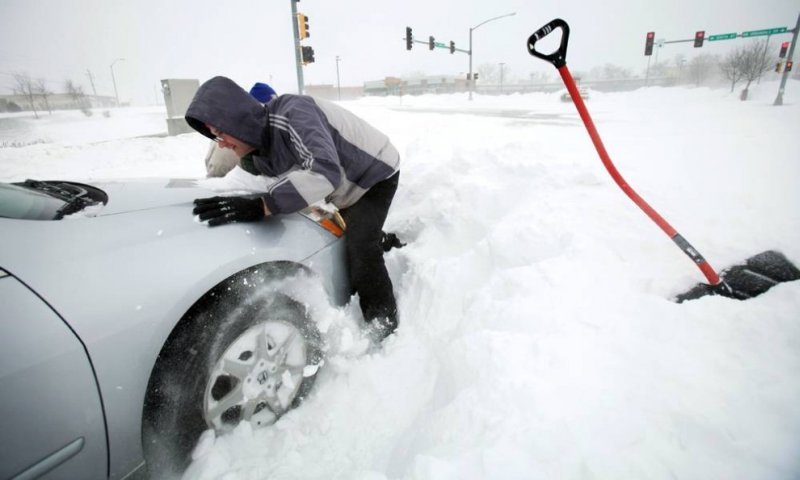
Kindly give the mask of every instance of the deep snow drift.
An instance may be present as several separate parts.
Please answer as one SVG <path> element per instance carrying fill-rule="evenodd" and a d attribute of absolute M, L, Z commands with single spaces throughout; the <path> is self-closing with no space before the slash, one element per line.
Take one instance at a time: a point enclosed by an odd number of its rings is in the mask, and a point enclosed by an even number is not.
<path fill-rule="evenodd" d="M 743 302 L 709 297 L 677 306 L 667 299 L 704 279 L 696 268 L 620 191 L 603 168 L 573 105 L 560 102 L 558 93 L 465 99 L 465 95 L 366 99 L 342 103 L 390 135 L 402 154 L 401 184 L 387 226 L 410 244 L 386 256 L 401 309 L 400 331 L 377 352 L 368 353 L 341 334 L 310 398 L 271 428 L 254 431 L 245 424 L 229 436 L 205 439 L 185 477 L 193 479 L 436 479 L 797 478 L 800 469 L 800 282 L 779 285 L 763 296 Z M 656 88 L 613 94 L 592 93 L 588 106 L 612 159 L 631 185 L 719 269 L 767 249 L 778 249 L 800 264 L 800 81 L 788 84 L 784 107 L 771 106 L 778 85 L 763 81 L 747 103 L 725 90 Z M 37 121 L 19 116 L 0 118 L 0 138 L 23 146 L 0 148 L 0 180 L 159 177 L 203 177 L 206 139 L 195 134 L 172 137 L 145 137 L 165 130 L 164 113 L 155 109 L 122 109 L 104 117 L 60 112 Z M 357 308 L 345 308 L 338 315 L 359 315 Z"/>

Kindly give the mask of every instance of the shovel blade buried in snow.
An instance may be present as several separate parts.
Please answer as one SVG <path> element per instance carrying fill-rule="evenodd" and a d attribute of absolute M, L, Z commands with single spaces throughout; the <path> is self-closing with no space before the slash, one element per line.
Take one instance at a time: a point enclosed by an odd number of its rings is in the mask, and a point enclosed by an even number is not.
<path fill-rule="evenodd" d="M 778 283 L 800 280 L 800 270 L 780 252 L 769 250 L 756 255 L 748 259 L 745 264 L 733 266 L 721 272 L 722 283 L 718 285 L 698 284 L 690 290 L 675 297 L 677 303 L 702 297 L 708 295 L 720 295 L 741 300 L 752 298 L 765 292 Z"/>

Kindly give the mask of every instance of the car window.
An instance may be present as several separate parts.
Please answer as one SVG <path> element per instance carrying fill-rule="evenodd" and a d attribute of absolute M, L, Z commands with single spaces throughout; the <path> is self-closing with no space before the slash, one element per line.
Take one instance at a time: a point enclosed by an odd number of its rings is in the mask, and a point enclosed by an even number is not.
<path fill-rule="evenodd" d="M 59 209 L 65 205 L 64 201 L 35 191 L 23 188 L 10 184 L 0 183 L 0 217 L 6 218 L 36 220 L 51 220 L 56 218 Z"/>

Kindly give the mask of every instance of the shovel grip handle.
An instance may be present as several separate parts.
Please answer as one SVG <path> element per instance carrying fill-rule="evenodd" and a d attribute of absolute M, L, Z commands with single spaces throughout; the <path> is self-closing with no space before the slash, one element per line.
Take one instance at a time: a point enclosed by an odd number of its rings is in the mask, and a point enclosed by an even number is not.
<path fill-rule="evenodd" d="M 556 68 L 560 68 L 566 64 L 566 56 L 570 29 L 568 25 L 564 20 L 557 18 L 542 27 L 531 35 L 528 40 L 527 47 L 530 54 L 553 64 Z M 560 45 L 558 49 L 552 53 L 547 54 L 537 51 L 535 47 L 537 42 L 551 33 L 558 28 L 562 28 L 562 35 Z"/>

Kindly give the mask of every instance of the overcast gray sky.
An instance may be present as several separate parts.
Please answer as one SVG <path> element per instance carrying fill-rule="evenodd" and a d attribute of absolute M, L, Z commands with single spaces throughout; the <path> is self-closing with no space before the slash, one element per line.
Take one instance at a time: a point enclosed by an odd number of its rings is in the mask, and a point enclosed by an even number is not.
<path fill-rule="evenodd" d="M 641 73 L 648 63 L 643 53 L 645 32 L 656 31 L 656 38 L 673 39 L 693 38 L 695 30 L 705 30 L 707 35 L 795 25 L 800 9 L 799 0 L 604 0 L 600 1 L 468 0 L 301 0 L 297 8 L 309 17 L 311 37 L 303 43 L 314 48 L 317 62 L 304 68 L 305 84 L 336 84 L 336 55 L 340 56 L 341 85 L 362 85 L 364 81 L 417 73 L 461 75 L 468 71 L 468 55 L 414 44 L 413 51 L 406 51 L 403 39 L 406 25 L 412 27 L 415 39 L 426 40 L 430 34 L 443 44 L 453 40 L 457 48 L 468 49 L 469 29 L 487 19 L 515 11 L 517 15 L 487 23 L 473 32 L 473 66 L 504 63 L 508 77 L 526 77 L 532 72 L 556 73 L 553 67 L 527 54 L 526 40 L 534 30 L 556 17 L 564 18 L 572 27 L 567 62 L 573 73 L 611 62 Z M 88 71 L 92 74 L 98 94 L 113 95 L 110 65 L 116 61 L 114 71 L 121 101 L 152 105 L 160 97 L 159 80 L 165 78 L 198 78 L 201 82 L 217 74 L 229 76 L 247 89 L 255 81 L 271 82 L 279 93 L 296 91 L 290 0 L 0 0 L 0 94 L 9 94 L 14 83 L 10 73 L 21 72 L 46 80 L 50 89 L 60 93 L 68 77 L 91 93 Z M 658 60 L 669 60 L 680 52 L 688 58 L 700 53 L 725 53 L 729 48 L 753 40 L 742 39 L 708 43 L 700 50 L 689 44 L 665 45 Z M 771 44 L 776 45 L 792 38 L 789 34 L 772 37 Z"/>

